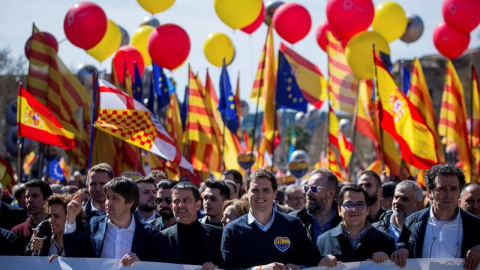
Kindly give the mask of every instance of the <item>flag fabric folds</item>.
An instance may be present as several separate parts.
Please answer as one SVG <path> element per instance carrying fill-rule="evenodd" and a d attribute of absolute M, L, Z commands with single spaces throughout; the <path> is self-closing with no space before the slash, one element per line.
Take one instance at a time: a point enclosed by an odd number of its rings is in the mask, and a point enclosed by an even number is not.
<path fill-rule="evenodd" d="M 19 87 L 18 100 L 17 119 L 19 120 L 18 125 L 18 134 L 23 137 L 38 141 L 46 144 L 58 146 L 65 149 L 75 149 L 74 140 L 74 134 L 66 130 L 49 109 L 45 106 L 29 93 L 21 86 Z"/>
<path fill-rule="evenodd" d="M 11 166 L 8 161 L 0 157 L 0 183 L 2 184 L 3 188 L 12 193 L 12 189 L 15 184 L 15 180 L 14 175 L 15 172 Z"/>
<path fill-rule="evenodd" d="M 219 85 L 220 93 L 220 98 L 218 104 L 218 110 L 220 111 L 223 121 L 231 132 L 235 134 L 237 133 L 239 126 L 239 118 L 238 118 L 236 106 L 234 94 L 233 94 L 231 85 L 230 80 L 226 66 L 224 61 L 222 68 Z"/>
<path fill-rule="evenodd" d="M 437 121 L 435 117 L 435 113 L 432 100 L 429 91 L 424 75 L 420 62 L 416 57 L 413 62 L 412 70 L 411 75 L 410 87 L 408 92 L 409 94 L 408 96 L 413 105 L 415 106 L 428 127 L 433 133 L 435 138 L 436 148 L 437 157 L 439 162 L 444 162 L 445 160 L 444 150 L 443 149 L 438 132 L 437 125 Z"/>
<path fill-rule="evenodd" d="M 66 179 L 65 175 L 62 169 L 58 158 L 55 158 L 55 159 L 49 162 L 48 173 L 50 178 L 60 181 L 65 181 Z"/>
<path fill-rule="evenodd" d="M 472 66 L 472 109 L 471 126 L 472 146 L 471 144 L 472 149 L 473 165 L 474 171 L 478 177 L 480 174 L 480 124 L 480 86 L 476 72 L 474 66 Z"/>
<path fill-rule="evenodd" d="M 357 93 L 357 79 L 349 67 L 347 62 L 342 44 L 327 30 L 327 45 L 326 45 L 328 57 L 328 90 L 330 95 L 333 108 L 338 111 L 341 111 L 353 114 L 355 106 Z"/>
<path fill-rule="evenodd" d="M 285 56 L 280 50 L 279 52 L 278 67 L 277 72 L 276 99 L 278 105 L 306 113 L 307 109 L 308 101 L 304 97 L 297 83 L 297 81 L 294 75 L 295 74 Z"/>
<path fill-rule="evenodd" d="M 158 103 L 158 108 L 159 110 L 164 107 L 168 105 L 170 101 L 170 92 L 172 92 L 173 91 L 169 88 L 173 88 L 169 80 L 166 76 L 164 72 L 164 69 L 152 62 L 153 76 L 154 84 L 157 95 Z"/>
<path fill-rule="evenodd" d="M 134 63 L 134 72 L 133 91 L 133 95 L 134 99 L 142 103 L 143 105 L 143 98 L 144 100 L 143 91 L 143 84 L 142 79 L 139 72 L 138 67 L 136 63 Z"/>
<path fill-rule="evenodd" d="M 103 80 L 99 80 L 99 89 L 100 97 L 99 116 L 95 123 L 95 127 L 140 148 L 151 152 L 167 160 L 172 161 L 187 169 L 192 170 L 192 166 L 181 154 L 175 146 L 175 142 L 170 137 L 164 128 L 153 115 L 144 105 L 130 97 L 125 93 L 117 89 L 109 83 Z"/>
<path fill-rule="evenodd" d="M 467 181 L 470 181 L 471 155 L 469 139 L 469 135 L 467 129 L 467 120 L 466 107 L 464 99 L 464 91 L 461 82 L 451 61 L 447 58 L 446 69 L 445 82 L 440 113 L 439 126 L 439 135 L 444 137 L 447 145 L 447 147 L 455 143 L 458 149 L 460 160 L 462 163 L 466 176 Z"/>
<path fill-rule="evenodd" d="M 329 136 L 330 144 L 334 145 L 338 148 L 340 156 L 340 163 L 342 167 L 346 170 L 348 170 L 348 167 L 353 150 L 353 144 L 347 140 L 340 128 L 338 119 L 332 107 L 329 106 Z"/>
<path fill-rule="evenodd" d="M 427 126 L 415 107 L 408 99 L 403 92 L 398 89 L 393 78 L 379 58 L 375 55 L 376 74 L 375 79 L 378 87 L 377 92 L 380 100 L 378 104 L 381 127 L 386 131 L 398 142 L 402 156 L 405 161 L 418 168 L 423 169 L 428 169 L 432 166 L 438 163 L 436 152 L 435 140 L 431 130 Z"/>

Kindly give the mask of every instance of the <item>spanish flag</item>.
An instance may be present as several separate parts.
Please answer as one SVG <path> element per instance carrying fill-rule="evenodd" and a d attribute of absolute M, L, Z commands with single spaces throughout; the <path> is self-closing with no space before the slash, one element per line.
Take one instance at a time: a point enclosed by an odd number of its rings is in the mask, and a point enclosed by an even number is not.
<path fill-rule="evenodd" d="M 65 149 L 74 149 L 74 134 L 66 130 L 49 109 L 45 106 L 29 93 L 20 85 L 18 96 L 18 108 L 17 112 L 18 130 L 18 135 L 47 144 L 58 146 Z"/>

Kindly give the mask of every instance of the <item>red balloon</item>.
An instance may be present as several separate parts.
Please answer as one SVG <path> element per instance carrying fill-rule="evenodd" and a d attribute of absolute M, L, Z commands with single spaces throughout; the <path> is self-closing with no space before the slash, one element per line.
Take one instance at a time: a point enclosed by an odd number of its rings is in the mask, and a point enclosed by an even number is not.
<path fill-rule="evenodd" d="M 183 28 L 173 24 L 166 24 L 158 27 L 151 33 L 148 42 L 148 50 L 153 62 L 162 67 L 172 70 L 184 63 L 188 56 L 190 51 L 190 40 L 188 35 Z"/>
<path fill-rule="evenodd" d="M 434 31 L 433 35 L 433 39 L 435 46 L 440 53 L 446 57 L 450 59 L 454 59 L 458 57 L 467 49 L 470 39 L 470 35 L 456 30 L 442 22 L 443 23 L 438 24 Z"/>
<path fill-rule="evenodd" d="M 375 11 L 372 0 L 328 0 L 326 10 L 327 18 L 330 25 L 341 38 L 349 40 L 352 36 L 359 32 L 363 31 L 369 28 L 373 20 Z"/>
<path fill-rule="evenodd" d="M 113 59 L 113 64 L 117 77 L 118 81 L 123 84 L 125 77 L 125 71 L 129 73 L 133 79 L 134 77 L 134 64 L 136 63 L 141 77 L 144 71 L 144 65 L 143 58 L 140 52 L 134 46 L 126 45 L 119 48 L 116 53 Z"/>
<path fill-rule="evenodd" d="M 461 32 L 468 33 L 475 29 L 480 22 L 480 0 L 444 0 L 442 7 L 442 13 L 445 21 L 447 25 Z"/>
<path fill-rule="evenodd" d="M 27 58 L 28 59 L 30 59 L 32 38 L 37 41 L 44 43 L 46 42 L 49 46 L 51 46 L 58 54 L 58 43 L 55 37 L 51 34 L 47 32 L 41 32 L 41 34 L 37 33 L 31 36 L 30 36 L 25 45 L 24 51 Z"/>
<path fill-rule="evenodd" d="M 318 44 L 321 48 L 322 50 L 326 52 L 327 38 L 327 31 L 331 31 L 330 32 L 338 41 L 340 38 L 329 24 L 327 20 L 323 21 L 318 27 L 316 31 L 316 39 Z"/>
<path fill-rule="evenodd" d="M 296 3 L 287 3 L 280 6 L 275 12 L 272 20 L 273 26 L 280 37 L 292 44 L 296 43 L 302 39 L 307 35 L 310 30 L 312 22 L 311 21 L 311 17 L 307 9 L 300 5 Z"/>
<path fill-rule="evenodd" d="M 251 34 L 257 30 L 265 19 L 265 12 L 266 14 L 265 8 L 263 2 L 262 3 L 262 7 L 260 12 L 257 18 L 254 22 L 247 26 L 240 30 L 248 34 Z"/>
<path fill-rule="evenodd" d="M 100 42 L 106 32 L 107 26 L 107 18 L 101 7 L 91 2 L 81 2 L 74 5 L 67 13 L 64 20 L 64 29 L 67 39 L 76 46 L 87 50 L 92 48 Z"/>

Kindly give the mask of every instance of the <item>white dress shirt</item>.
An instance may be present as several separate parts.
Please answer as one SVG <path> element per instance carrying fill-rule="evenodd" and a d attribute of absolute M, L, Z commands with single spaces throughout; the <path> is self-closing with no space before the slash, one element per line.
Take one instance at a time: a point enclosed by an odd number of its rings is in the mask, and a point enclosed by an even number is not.
<path fill-rule="evenodd" d="M 112 258 L 121 259 L 125 255 L 131 252 L 136 223 L 132 214 L 130 225 L 126 228 L 119 228 L 108 219 L 107 223 L 107 227 L 102 250 L 101 254 L 101 258 Z"/>
<path fill-rule="evenodd" d="M 463 227 L 460 212 L 458 209 L 455 219 L 448 221 L 439 221 L 435 216 L 433 212 L 433 206 L 430 210 L 430 216 L 426 228 L 422 253 L 422 258 L 459 258 L 461 255 L 461 248 L 463 237 Z"/>

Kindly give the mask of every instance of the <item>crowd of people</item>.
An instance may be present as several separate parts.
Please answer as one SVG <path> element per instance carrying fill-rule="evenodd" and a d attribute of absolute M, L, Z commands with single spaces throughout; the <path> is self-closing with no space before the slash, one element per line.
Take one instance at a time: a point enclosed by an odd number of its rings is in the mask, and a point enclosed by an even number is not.
<path fill-rule="evenodd" d="M 480 185 L 474 182 L 466 184 L 462 170 L 450 164 L 436 165 L 426 172 L 426 186 L 425 191 L 413 180 L 393 182 L 369 170 L 362 172 L 356 184 L 346 184 L 328 169 L 316 169 L 299 185 L 280 186 L 272 173 L 265 170 L 254 171 L 244 182 L 242 174 L 234 170 L 225 171 L 220 180 L 210 179 L 198 187 L 189 182 L 180 182 L 168 179 L 162 171 L 153 171 L 146 176 L 133 180 L 125 176 L 115 177 L 112 169 L 107 163 L 94 165 L 88 172 L 84 188 L 49 185 L 46 181 L 32 180 L 15 186 L 13 194 L 0 194 L 0 255 L 47 256 L 50 262 L 60 256 L 71 257 L 118 258 L 125 267 L 139 261 L 148 261 L 180 264 L 201 265 L 203 270 L 215 269 L 292 270 L 315 266 L 333 267 L 342 262 L 365 261 L 380 263 L 390 260 L 400 267 L 407 266 L 407 258 L 464 258 L 464 269 L 476 269 L 480 262 L 480 215 Z"/>

